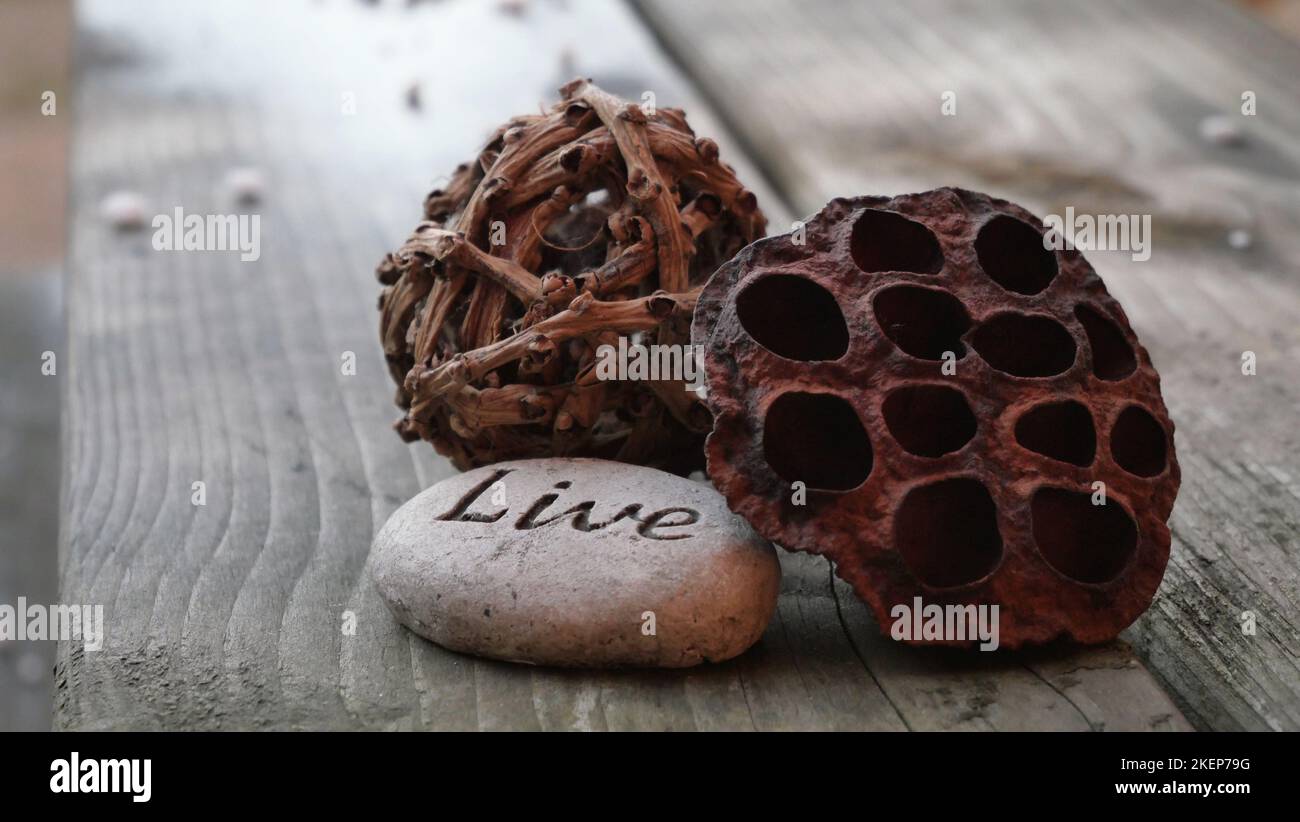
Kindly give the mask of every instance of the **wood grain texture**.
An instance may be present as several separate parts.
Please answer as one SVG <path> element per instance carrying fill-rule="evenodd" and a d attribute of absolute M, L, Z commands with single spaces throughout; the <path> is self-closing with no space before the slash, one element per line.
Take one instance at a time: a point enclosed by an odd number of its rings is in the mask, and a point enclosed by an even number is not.
<path fill-rule="evenodd" d="M 1300 399 L 1300 109 L 1294 83 L 1300 75 L 1300 47 L 1223 2 L 971 3 L 958 2 L 848 3 L 755 0 L 742 15 L 692 0 L 640 0 L 641 12 L 729 123 L 743 123 L 750 153 L 799 212 L 810 213 L 833 195 L 892 194 L 955 184 L 1015 200 L 1036 213 L 1152 214 L 1152 257 L 1139 263 L 1123 252 L 1091 252 L 1088 256 L 1122 304 L 1163 377 L 1163 392 L 1174 422 L 1183 486 L 1171 522 L 1174 552 L 1155 604 L 1125 635 L 1197 727 L 1215 729 L 1300 729 L 1300 437 L 1296 428 Z M 1198 134 L 1201 120 L 1211 114 L 1226 114 L 1245 134 L 1241 146 L 1210 144 Z M 1048 682 L 1076 681 L 1081 673 L 1052 662 L 1037 669 Z M 1253 242 L 1239 251 L 1227 242 L 1231 230 L 1247 231 Z M 1257 375 L 1242 375 L 1242 352 L 1257 354 Z M 1244 91 L 1256 94 L 1257 115 L 1240 115 Z M 941 115 L 942 94 L 956 93 L 956 116 Z M 1257 633 L 1242 633 L 1244 611 L 1256 614 Z"/>
<path fill-rule="evenodd" d="M 653 89 L 659 105 L 683 105 L 696 131 L 715 137 L 778 227 L 790 219 L 707 110 L 672 70 L 626 7 L 609 3 L 531 4 L 522 20 L 498 14 L 493 3 L 430 4 L 414 8 L 240 1 L 187 7 L 88 0 L 80 6 L 71 266 L 69 382 L 61 582 L 63 600 L 105 604 L 109 635 L 102 651 L 60 646 L 55 721 L 62 728 L 686 729 L 1187 728 L 1187 722 L 1126 648 L 1026 655 L 926 654 L 883 640 L 863 608 L 817 558 L 786 554 L 779 612 L 758 646 L 731 663 L 677 672 L 579 672 L 536 669 L 451 654 L 401 629 L 376 596 L 365 568 L 371 537 L 398 505 L 452 470 L 425 445 L 404 446 L 387 426 L 397 415 L 376 332 L 374 264 L 416 224 L 423 196 L 437 177 L 474 152 L 491 127 L 554 96 L 556 86 L 577 72 L 632 100 Z M 242 264 L 235 254 L 154 252 L 148 234 L 115 235 L 95 215 L 100 197 L 121 187 L 141 191 L 159 212 L 224 213 L 232 210 L 219 182 L 234 165 L 256 165 L 267 173 L 260 261 Z M 402 94 L 414 80 L 424 82 L 424 111 L 406 110 Z M 191 482 L 207 483 L 207 505 L 191 506 Z M 344 351 L 357 354 L 356 376 L 339 372 Z M 343 91 L 353 92 L 357 115 L 340 115 Z M 344 611 L 357 615 L 355 637 L 340 630 Z M 461 66 L 455 79 L 438 70 L 450 60 Z"/>

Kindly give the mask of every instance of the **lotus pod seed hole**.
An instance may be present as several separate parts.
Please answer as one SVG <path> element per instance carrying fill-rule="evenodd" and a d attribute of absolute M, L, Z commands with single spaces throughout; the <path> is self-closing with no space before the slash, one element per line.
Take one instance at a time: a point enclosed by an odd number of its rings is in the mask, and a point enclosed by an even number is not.
<path fill-rule="evenodd" d="M 987 275 L 1007 291 L 1027 295 L 1037 294 L 1048 287 L 1058 272 L 1058 265 L 1054 251 L 1044 247 L 1044 238 L 1039 230 L 1021 220 L 1005 215 L 999 215 L 987 222 L 980 230 L 975 243 L 976 254 L 981 267 Z"/>
<path fill-rule="evenodd" d="M 984 485 L 976 479 L 963 477 L 945 480 L 911 489 L 903 500 L 894 518 L 894 540 L 904 564 L 920 582 L 934 588 L 952 588 L 976 582 L 991 573 L 1000 562 L 1004 545 L 998 528 L 996 506 Z"/>
<path fill-rule="evenodd" d="M 1125 509 L 1112 498 L 1104 505 L 1094 505 L 1090 494 L 1050 487 L 1038 489 L 1031 502 L 1033 534 L 1038 550 L 1047 563 L 1066 577 L 1086 584 L 1101 584 L 1115 579 L 1123 570 L 1137 549 L 1137 530 L 1134 521 Z"/>
<path fill-rule="evenodd" d="M 1075 314 L 1086 334 L 1092 354 L 1093 372 L 1100 380 L 1117 381 L 1129 376 L 1136 368 L 1136 358 L 1133 350 L 1115 323 L 1087 305 L 1079 304 L 1075 309 Z"/>
<path fill-rule="evenodd" d="M 774 472 L 789 484 L 801 480 L 810 489 L 837 491 L 851 490 L 865 482 L 873 467 L 873 452 L 868 435 L 854 408 L 844 399 L 836 395 L 798 392 L 786 392 L 773 401 L 765 416 L 762 436 L 765 459 Z"/>
<path fill-rule="evenodd" d="M 850 237 L 850 250 L 853 260 L 860 269 L 868 273 L 890 271 L 936 275 L 942 268 L 944 261 L 940 245 L 932 231 L 922 224 L 890 211 L 867 209 L 855 220 Z"/>
<path fill-rule="evenodd" d="M 909 285 L 901 285 L 887 288 L 878 293 L 873 301 L 874 314 L 881 330 L 898 348 L 910 355 L 921 359 L 940 360 L 945 352 L 952 351 L 959 358 L 965 355 L 965 348 L 960 339 L 970 325 L 970 319 L 964 307 L 958 299 L 946 291 Z"/>
<path fill-rule="evenodd" d="M 1096 440 L 1095 429 L 1091 414 L 1083 404 L 1073 400 L 1039 405 L 1022 414 L 1016 423 L 1015 436 L 1018 443 L 1028 449 L 1057 460 L 1079 466 L 1089 466 L 1095 457 Z"/>
<path fill-rule="evenodd" d="M 925 457 L 938 457 L 958 450 L 973 438 L 976 432 L 976 420 L 963 394 L 954 388 L 936 385 L 919 385 L 900 388 L 890 393 L 882 405 L 882 414 L 890 432 L 902 448 L 912 454 Z"/>
<path fill-rule="evenodd" d="M 1022 377 L 1047 377 L 1064 373 L 1073 365 L 1077 351 L 1074 339 L 1060 323 L 1050 317 L 1012 313 L 1003 313 L 993 317 L 976 329 L 970 341 L 979 355 L 992 367 L 1007 374 Z"/>
<path fill-rule="evenodd" d="M 1163 473 L 1167 463 L 1166 432 L 1149 412 L 1136 405 L 1128 407 L 1120 414 L 1111 430 L 1111 453 L 1117 464 L 1129 473 L 1142 477 L 1153 477 Z"/>
<path fill-rule="evenodd" d="M 745 288 L 736 300 L 737 318 L 747 333 L 760 345 L 779 356 L 798 361 L 815 361 L 836 360 L 846 353 L 849 343 L 849 334 L 843 314 L 833 295 L 819 284 L 803 277 L 788 275 L 764 276 Z"/>

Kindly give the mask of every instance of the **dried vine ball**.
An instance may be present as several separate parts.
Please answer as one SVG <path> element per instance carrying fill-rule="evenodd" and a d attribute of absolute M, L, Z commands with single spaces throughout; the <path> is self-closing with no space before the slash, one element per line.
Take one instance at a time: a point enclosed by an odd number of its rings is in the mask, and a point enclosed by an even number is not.
<path fill-rule="evenodd" d="M 709 474 L 732 506 L 768 538 L 788 548 L 824 554 L 873 610 L 887 632 L 895 605 L 999 605 L 1001 643 L 1011 647 L 1066 637 L 1086 643 L 1112 639 L 1148 607 L 1163 575 L 1171 541 L 1166 524 L 1179 484 L 1170 420 L 1160 394 L 1158 376 L 1120 307 L 1080 253 L 1044 249 L 1042 222 L 1014 204 L 963 190 L 941 189 L 921 194 L 834 200 L 807 224 L 804 244 L 789 235 L 757 242 L 719 270 L 703 291 L 693 325 L 694 341 L 705 344 L 709 402 L 717 418 L 707 445 Z M 1093 505 L 1098 483 L 1104 483 L 1105 505 Z M 799 505 L 794 482 L 807 486 L 805 505 Z"/>
<path fill-rule="evenodd" d="M 719 159 L 716 142 L 694 136 L 680 110 L 664 108 L 649 112 L 579 79 L 561 89 L 563 99 L 544 114 L 516 117 L 495 132 L 475 162 L 460 166 L 445 190 L 434 190 L 424 202 L 424 220 L 405 244 L 378 265 L 382 343 L 405 416 L 394 426 L 407 442 L 423 438 L 461 469 L 508 459 L 560 455 L 601 457 L 686 471 L 703 466 L 703 440 L 711 421 L 697 394 L 675 381 L 600 381 L 594 368 L 597 348 L 629 334 L 644 344 L 687 343 L 699 287 L 718 266 L 764 232 L 765 221 L 754 196 Z"/>

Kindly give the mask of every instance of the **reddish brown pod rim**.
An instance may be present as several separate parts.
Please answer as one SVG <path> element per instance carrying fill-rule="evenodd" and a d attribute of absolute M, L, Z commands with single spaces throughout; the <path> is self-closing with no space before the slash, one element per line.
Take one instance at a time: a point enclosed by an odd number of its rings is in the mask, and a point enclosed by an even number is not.
<path fill-rule="evenodd" d="M 766 537 L 788 549 L 826 555 L 888 630 L 896 604 L 998 605 L 1000 644 L 1011 647 L 1064 637 L 1087 643 L 1110 640 L 1150 606 L 1169 558 L 1170 534 L 1166 525 L 1180 483 L 1172 430 L 1157 374 L 1121 307 L 1080 252 L 1044 249 L 1042 221 L 1015 204 L 970 191 L 946 188 L 918 194 L 833 200 L 796 233 L 755 242 L 718 270 L 701 293 L 693 324 L 693 343 L 705 346 L 709 406 L 716 420 L 706 446 L 709 475 L 734 509 Z"/>

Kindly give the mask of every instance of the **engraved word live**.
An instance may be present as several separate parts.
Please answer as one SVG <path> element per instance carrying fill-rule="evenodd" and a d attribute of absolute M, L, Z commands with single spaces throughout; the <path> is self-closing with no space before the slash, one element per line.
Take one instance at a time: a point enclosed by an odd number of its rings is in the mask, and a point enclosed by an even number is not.
<path fill-rule="evenodd" d="M 643 537 L 656 540 L 671 540 L 692 538 L 690 533 L 664 533 L 668 529 L 686 528 L 698 522 L 701 516 L 697 510 L 685 507 L 668 507 L 642 515 L 642 505 L 638 503 L 627 504 L 607 520 L 592 522 L 591 515 L 596 506 L 596 500 L 581 501 L 560 513 L 544 519 L 538 518 L 560 498 L 562 494 L 551 492 L 541 496 L 515 520 L 514 528 L 518 530 L 531 530 L 568 519 L 572 528 L 585 532 L 600 530 L 625 520 L 637 522 L 636 533 Z M 484 513 L 470 510 L 480 498 L 514 469 L 498 469 L 461 497 L 452 509 L 438 518 L 442 521 L 454 521 L 484 523 L 497 523 L 510 511 L 508 506 L 491 513 Z M 567 480 L 556 483 L 554 487 L 558 492 L 568 490 L 573 483 Z"/>

